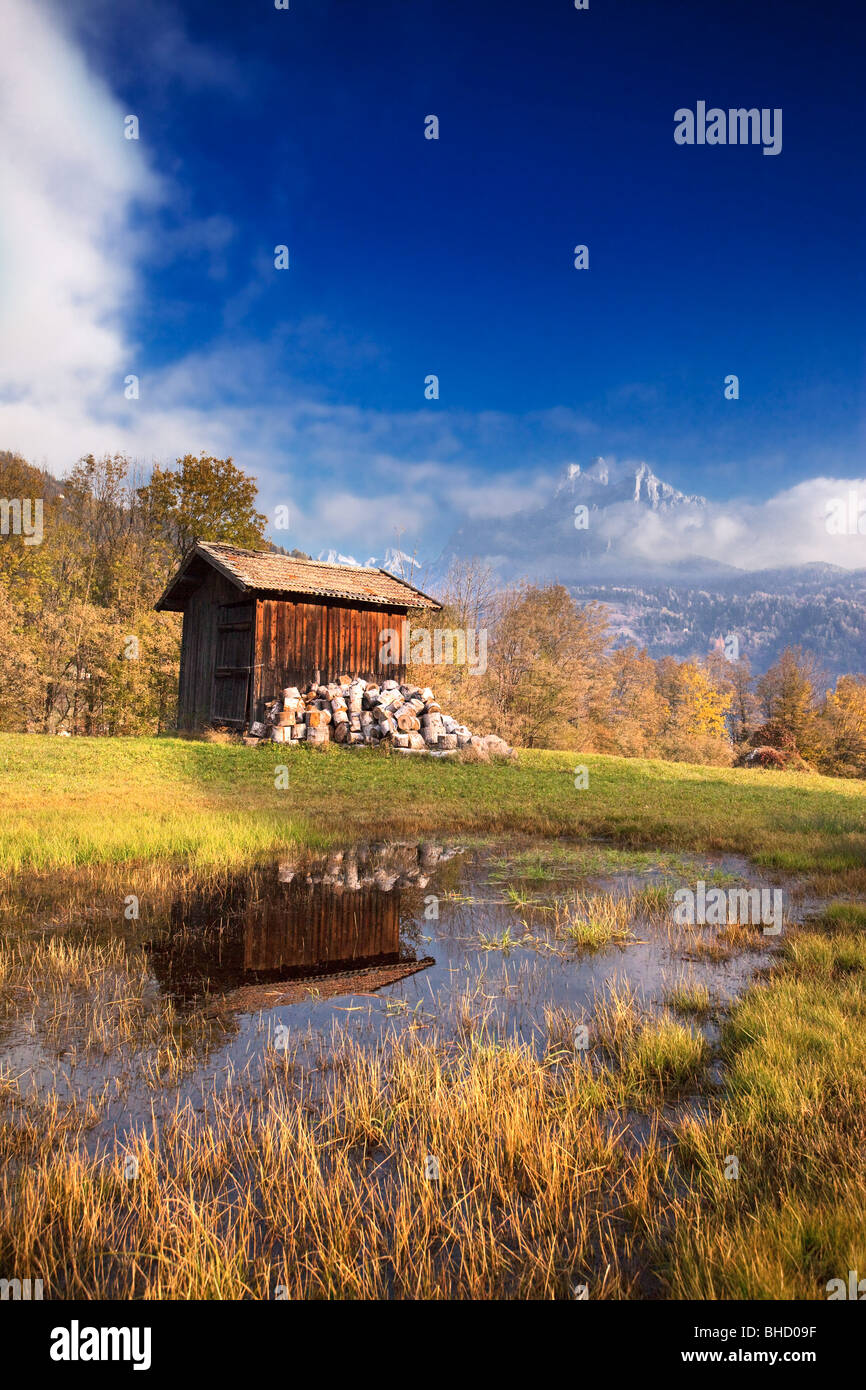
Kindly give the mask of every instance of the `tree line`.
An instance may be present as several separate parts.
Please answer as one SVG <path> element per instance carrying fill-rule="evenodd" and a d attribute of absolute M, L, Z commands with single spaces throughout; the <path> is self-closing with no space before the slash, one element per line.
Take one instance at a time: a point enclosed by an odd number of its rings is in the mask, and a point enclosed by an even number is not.
<path fill-rule="evenodd" d="M 434 689 L 442 705 L 471 727 L 487 727 L 518 746 L 553 748 L 726 765 L 739 764 L 816 770 L 846 777 L 866 777 L 866 675 L 842 675 L 831 690 L 815 656 L 797 646 L 787 648 L 767 671 L 755 676 L 746 657 L 732 660 L 716 649 L 693 659 L 655 658 L 634 643 L 614 644 L 604 604 L 576 602 L 563 585 L 521 583 L 502 589 L 484 564 L 454 560 L 438 591 L 444 611 L 422 618 L 427 626 L 458 630 L 487 630 L 487 671 L 472 676 L 466 666 L 413 664 L 411 679 Z M 409 643 L 409 651 L 423 649 L 423 643 Z"/>
<path fill-rule="evenodd" d="M 153 605 L 197 539 L 229 542 L 252 549 L 279 549 L 265 538 L 266 517 L 258 511 L 256 482 L 228 459 L 186 454 L 171 468 L 155 467 L 147 476 L 124 456 L 84 457 L 60 481 L 12 453 L 0 451 L 0 499 L 43 499 L 42 541 L 30 545 L 13 532 L 0 537 L 0 728 L 7 731 L 104 735 L 156 734 L 172 730 L 175 719 L 182 617 L 154 612 Z M 797 762 L 839 775 L 866 777 L 866 676 L 842 675 L 829 690 L 815 655 L 789 648 L 769 670 L 755 678 L 746 659 L 730 661 L 717 651 L 692 659 L 654 658 L 633 643 L 615 644 L 603 604 L 575 602 L 564 586 L 521 583 L 502 589 L 482 563 L 455 561 L 443 576 L 406 576 L 444 602 L 443 612 L 423 619 L 430 627 L 487 632 L 486 670 L 471 675 L 467 666 L 413 664 L 410 678 L 433 687 L 444 706 L 471 726 L 496 731 L 516 745 L 717 763 L 744 762 L 764 738 Z"/>

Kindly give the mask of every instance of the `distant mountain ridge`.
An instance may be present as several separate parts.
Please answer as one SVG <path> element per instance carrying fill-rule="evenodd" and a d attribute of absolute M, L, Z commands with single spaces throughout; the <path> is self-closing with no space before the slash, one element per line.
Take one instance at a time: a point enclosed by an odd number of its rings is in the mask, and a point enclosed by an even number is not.
<path fill-rule="evenodd" d="M 809 576 L 796 569 L 747 573 L 699 588 L 686 585 L 569 585 L 576 600 L 603 602 L 610 610 L 611 629 L 618 642 L 633 641 L 647 648 L 654 657 L 671 655 L 681 659 L 704 656 L 722 637 L 737 635 L 740 654 L 748 658 L 754 671 L 761 672 L 771 665 L 787 646 L 800 645 L 816 654 L 830 681 L 841 674 L 866 670 L 866 570 L 834 574 L 831 566 L 829 576 Z"/>
<path fill-rule="evenodd" d="M 706 506 L 706 499 L 698 495 L 687 495 L 660 479 L 646 463 L 614 469 L 602 457 L 585 469 L 575 463 L 568 465 L 564 476 L 555 489 L 554 498 L 559 499 L 565 494 L 595 508 L 613 505 L 618 502 L 643 503 L 654 511 L 663 510 L 684 505 Z"/>
<path fill-rule="evenodd" d="M 709 503 L 702 495 L 685 493 L 658 477 L 646 463 L 616 466 L 598 458 L 587 468 L 570 463 L 551 493 L 536 506 L 505 517 L 473 518 L 456 529 L 435 566 L 442 572 L 452 557 L 484 559 L 504 582 L 520 578 L 564 584 L 579 602 L 596 601 L 608 606 L 614 640 L 645 645 L 653 656 L 701 657 L 727 635 L 737 635 L 741 655 L 748 657 L 755 671 L 765 670 L 786 646 L 799 644 L 815 653 L 832 679 L 839 674 L 866 670 L 866 569 L 849 570 L 825 563 L 747 571 L 699 552 Z M 410 578 L 420 563 L 400 550 L 389 549 L 381 562 L 371 557 L 363 563 Z M 318 558 L 358 563 L 330 550 Z"/>

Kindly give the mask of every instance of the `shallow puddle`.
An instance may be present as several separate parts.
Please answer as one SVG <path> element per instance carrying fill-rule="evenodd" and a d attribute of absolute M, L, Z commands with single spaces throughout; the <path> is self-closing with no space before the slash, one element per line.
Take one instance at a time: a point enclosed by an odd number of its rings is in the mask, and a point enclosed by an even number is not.
<path fill-rule="evenodd" d="M 348 848 L 317 857 L 299 856 L 222 877 L 207 887 L 193 887 L 145 914 L 134 939 L 147 953 L 141 1016 L 171 1001 L 172 1033 L 183 1056 L 176 1072 L 166 1077 L 158 1039 L 99 1047 L 96 1009 L 58 1013 L 58 1005 L 20 1008 L 7 995 L 0 1037 L 0 1063 L 4 1077 L 15 1077 L 22 1098 L 55 1095 L 62 1101 L 91 1095 L 97 1107 L 86 1139 L 90 1148 L 153 1124 L 155 1116 L 187 1100 L 202 1114 L 215 1090 L 254 1081 L 257 1067 L 290 1058 L 301 1086 L 336 1063 L 345 1042 L 374 1047 L 388 1034 L 435 1034 L 440 1041 L 474 1034 L 518 1039 L 542 1051 L 555 1033 L 590 1018 L 612 991 L 632 993 L 648 1012 L 664 1009 L 672 990 L 706 987 L 712 1006 L 693 1025 L 714 1036 L 713 1010 L 734 997 L 769 961 L 777 942 L 762 936 L 760 926 L 732 941 L 709 928 L 676 928 L 669 902 L 671 889 L 697 882 L 755 884 L 747 860 L 628 853 L 604 846 L 528 846 L 512 851 L 412 843 Z M 91 939 L 131 938 L 123 926 L 90 927 Z"/>

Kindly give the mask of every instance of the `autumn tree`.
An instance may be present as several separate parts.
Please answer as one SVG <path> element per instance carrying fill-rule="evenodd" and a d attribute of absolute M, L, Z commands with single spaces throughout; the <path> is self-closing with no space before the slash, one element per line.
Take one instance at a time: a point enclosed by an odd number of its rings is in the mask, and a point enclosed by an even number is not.
<path fill-rule="evenodd" d="M 189 454 L 177 460 L 176 469 L 154 468 L 150 482 L 139 490 L 140 499 L 148 518 L 148 524 L 163 535 L 169 547 L 169 569 L 173 568 L 183 560 L 198 540 L 233 543 L 243 548 L 260 549 L 266 546 L 264 529 L 268 519 L 256 510 L 257 490 L 255 478 L 248 476 L 234 464 L 232 458 L 220 459 L 203 454 L 197 456 Z"/>
<path fill-rule="evenodd" d="M 755 689 L 755 681 L 748 658 L 744 657 L 729 663 L 728 679 L 731 697 L 728 719 L 732 740 L 737 744 L 745 742 L 759 722 L 760 716 L 760 701 Z"/>
<path fill-rule="evenodd" d="M 757 681 L 756 689 L 765 719 L 781 725 L 793 735 L 797 749 L 806 759 L 815 755 L 820 739 L 817 717 L 819 694 L 825 683 L 815 658 L 798 646 L 786 648 L 779 658 Z"/>
<path fill-rule="evenodd" d="M 495 654 L 491 669 L 490 689 L 500 728 L 514 741 L 528 747 L 579 747 L 590 720 L 594 687 L 603 665 L 607 636 L 607 611 L 599 604 L 577 605 L 563 585 L 541 586 L 527 584 L 503 595 L 494 628 Z"/>
<path fill-rule="evenodd" d="M 862 777 L 866 776 L 866 675 L 847 675 L 839 677 L 834 691 L 828 692 L 821 717 L 824 730 L 823 763 L 826 771 L 837 775 Z"/>
<path fill-rule="evenodd" d="M 668 707 L 657 687 L 656 665 L 645 649 L 640 649 L 631 643 L 610 651 L 597 684 L 592 716 L 594 734 L 593 745 L 599 751 L 620 753 L 626 756 L 647 756 L 657 751 L 659 738 L 668 713 Z"/>
<path fill-rule="evenodd" d="M 658 680 L 660 692 L 666 701 L 668 712 L 660 745 L 662 756 L 675 760 L 721 762 L 731 762 L 732 751 L 726 725 L 726 717 L 733 697 L 723 681 L 715 681 L 706 666 L 693 661 L 677 662 L 670 657 L 658 662 Z"/>

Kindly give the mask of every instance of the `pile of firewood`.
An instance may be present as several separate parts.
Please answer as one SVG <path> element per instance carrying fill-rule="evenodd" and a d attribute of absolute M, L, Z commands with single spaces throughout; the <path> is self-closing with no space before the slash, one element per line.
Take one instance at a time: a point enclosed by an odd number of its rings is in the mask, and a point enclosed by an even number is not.
<path fill-rule="evenodd" d="M 442 711 L 431 690 L 387 680 L 379 686 L 360 677 L 344 677 L 328 685 L 309 684 L 303 691 L 291 686 L 266 707 L 264 721 L 251 724 L 247 741 L 254 744 L 266 739 L 285 744 L 334 742 L 351 747 L 375 745 L 388 741 L 395 750 L 407 753 L 453 754 L 470 747 L 483 756 L 510 754 L 512 750 L 498 735 L 479 736 Z"/>

